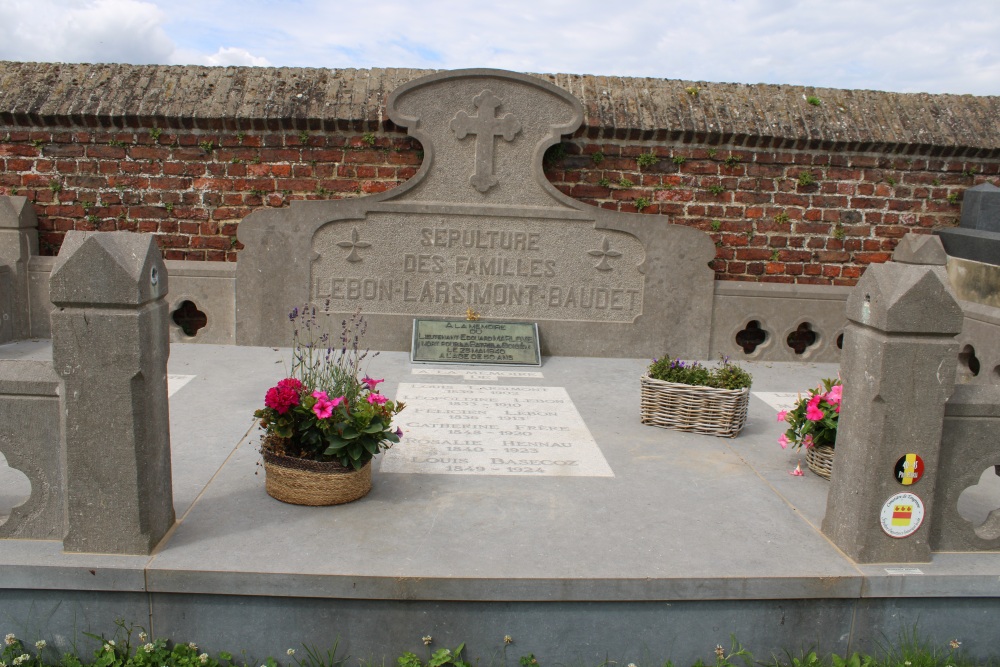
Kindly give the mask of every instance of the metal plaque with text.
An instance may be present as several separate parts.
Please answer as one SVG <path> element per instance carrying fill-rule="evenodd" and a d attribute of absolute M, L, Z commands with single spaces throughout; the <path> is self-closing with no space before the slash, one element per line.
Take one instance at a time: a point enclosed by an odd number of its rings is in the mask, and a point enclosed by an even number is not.
<path fill-rule="evenodd" d="M 437 363 L 526 365 L 541 366 L 538 331 L 536 323 L 422 319 L 414 319 L 411 358 L 412 362 Z"/>

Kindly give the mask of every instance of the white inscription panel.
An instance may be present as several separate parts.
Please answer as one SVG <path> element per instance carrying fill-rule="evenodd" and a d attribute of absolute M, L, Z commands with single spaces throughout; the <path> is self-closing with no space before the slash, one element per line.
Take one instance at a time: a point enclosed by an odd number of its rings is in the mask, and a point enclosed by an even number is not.
<path fill-rule="evenodd" d="M 777 411 L 787 411 L 793 409 L 802 394 L 795 392 L 752 392 L 752 394 L 766 403 Z"/>
<path fill-rule="evenodd" d="M 397 420 L 404 432 L 402 441 L 384 454 L 380 468 L 381 472 L 444 474 L 613 477 L 612 471 L 564 388 L 560 387 L 504 386 L 448 384 L 400 383 L 397 396 L 407 407 Z"/>
<path fill-rule="evenodd" d="M 543 378 L 543 374 L 538 371 L 483 370 L 469 369 L 452 369 L 429 368 L 425 369 L 412 369 L 413 375 L 457 376 L 466 380 L 494 382 L 502 378 L 512 378 L 539 379 Z"/>

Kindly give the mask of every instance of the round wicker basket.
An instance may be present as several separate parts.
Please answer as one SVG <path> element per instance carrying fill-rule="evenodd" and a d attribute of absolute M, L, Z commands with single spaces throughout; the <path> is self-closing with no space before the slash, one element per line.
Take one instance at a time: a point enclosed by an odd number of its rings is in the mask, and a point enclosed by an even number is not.
<path fill-rule="evenodd" d="M 820 445 L 806 449 L 806 460 L 809 469 L 816 474 L 828 480 L 831 478 L 835 448 L 827 445 Z"/>
<path fill-rule="evenodd" d="M 347 503 L 363 497 L 371 490 L 371 461 L 367 463 L 358 471 L 335 462 L 320 462 L 279 455 L 264 449 L 262 453 L 264 463 L 267 494 L 278 500 L 292 504 L 315 506 L 323 506 Z"/>

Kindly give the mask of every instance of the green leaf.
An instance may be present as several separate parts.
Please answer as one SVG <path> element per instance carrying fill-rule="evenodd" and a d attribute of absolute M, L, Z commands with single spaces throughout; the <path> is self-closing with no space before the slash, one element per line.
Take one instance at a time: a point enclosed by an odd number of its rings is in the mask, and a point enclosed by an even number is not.
<path fill-rule="evenodd" d="M 388 432 L 383 435 L 383 439 L 389 441 L 393 443 L 399 443 L 400 441 L 399 437 L 393 432 Z"/>
<path fill-rule="evenodd" d="M 348 425 L 344 429 L 341 435 L 344 439 L 351 440 L 358 438 L 361 434 L 354 426 Z"/>
<path fill-rule="evenodd" d="M 369 434 L 376 433 L 380 432 L 384 430 L 384 426 L 380 419 L 373 419 L 369 426 L 364 429 L 364 432 Z"/>

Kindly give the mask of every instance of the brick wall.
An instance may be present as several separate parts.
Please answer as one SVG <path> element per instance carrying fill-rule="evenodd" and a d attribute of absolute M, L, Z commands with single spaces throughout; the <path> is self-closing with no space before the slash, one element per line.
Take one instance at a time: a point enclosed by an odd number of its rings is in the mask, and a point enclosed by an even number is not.
<path fill-rule="evenodd" d="M 548 78 L 578 96 L 587 110 L 584 126 L 545 156 L 547 176 L 563 193 L 596 206 L 657 216 L 705 230 L 716 242 L 715 270 L 719 279 L 853 285 L 869 263 L 886 261 L 902 234 L 957 224 L 963 190 L 985 181 L 1000 184 L 999 98 L 889 94 L 872 92 L 554 75 Z M 131 230 L 155 233 L 167 259 L 230 261 L 238 259 L 237 226 L 255 207 L 288 205 L 290 200 L 355 197 L 392 188 L 414 175 L 423 157 L 419 145 L 384 117 L 384 99 L 394 87 L 425 72 L 406 70 L 347 71 L 68 65 L 0 63 L 0 194 L 25 194 L 36 203 L 43 254 L 56 254 L 66 230 Z"/>

